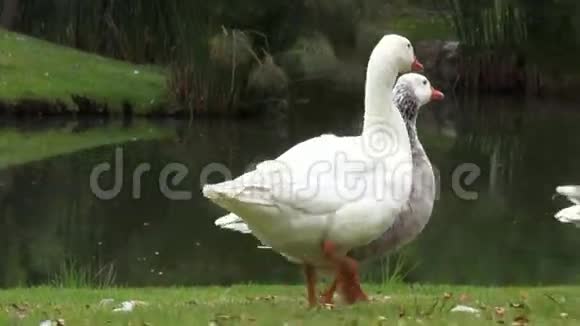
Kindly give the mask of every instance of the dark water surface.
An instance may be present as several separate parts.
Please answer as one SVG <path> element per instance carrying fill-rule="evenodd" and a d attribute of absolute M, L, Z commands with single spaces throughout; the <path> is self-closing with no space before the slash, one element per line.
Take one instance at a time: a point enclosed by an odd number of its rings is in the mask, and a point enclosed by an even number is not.
<path fill-rule="evenodd" d="M 213 220 L 224 212 L 200 196 L 200 173 L 208 164 L 221 163 L 237 175 L 257 161 L 274 157 L 295 143 L 324 132 L 353 135 L 360 129 L 362 110 L 359 98 L 352 95 L 346 98 L 329 96 L 318 103 L 305 101 L 295 105 L 287 118 L 274 121 L 188 121 L 155 123 L 136 121 L 131 124 L 91 126 L 84 129 L 15 123 L 0 128 L 0 134 L 22 134 L 11 143 L 0 146 L 0 158 L 10 157 L 12 161 L 0 170 L 0 287 L 46 283 L 58 276 L 65 261 L 96 270 L 111 263 L 116 273 L 116 283 L 130 286 L 163 285 L 222 284 L 237 282 L 295 282 L 302 279 L 298 268 L 272 253 L 255 248 L 258 242 L 251 237 L 219 230 L 213 226 Z M 431 221 L 423 234 L 406 251 L 407 263 L 417 266 L 407 275 L 406 280 L 427 283 L 498 284 L 564 284 L 580 282 L 580 230 L 556 222 L 551 216 L 567 203 L 552 199 L 555 185 L 580 183 L 580 109 L 569 103 L 508 98 L 456 99 L 449 97 L 445 103 L 426 107 L 420 119 L 420 137 L 433 163 L 441 173 L 441 193 Z M 104 162 L 114 163 L 117 147 L 123 151 L 122 186 L 119 195 L 109 200 L 101 200 L 90 190 L 91 169 Z M 159 178 L 168 163 L 183 163 L 189 172 L 184 181 L 170 189 L 191 191 L 191 200 L 169 200 L 161 191 Z M 478 192 L 478 198 L 472 201 L 460 199 L 452 192 L 451 172 L 463 163 L 473 163 L 481 168 L 481 176 L 466 189 Z M 86 135 L 93 141 L 72 151 L 49 151 L 59 144 L 76 142 L 57 137 Z M 140 163 L 149 163 L 152 169 L 141 178 L 140 199 L 133 199 L 133 173 Z M 27 139 L 45 139 L 47 148 L 20 148 Z M 113 173 L 104 173 L 100 184 L 104 189 L 113 185 Z M 145 137 L 142 130 L 149 130 L 155 137 Z M 220 181 L 215 173 L 210 180 Z M 385 266 L 374 264 L 375 269 Z"/>

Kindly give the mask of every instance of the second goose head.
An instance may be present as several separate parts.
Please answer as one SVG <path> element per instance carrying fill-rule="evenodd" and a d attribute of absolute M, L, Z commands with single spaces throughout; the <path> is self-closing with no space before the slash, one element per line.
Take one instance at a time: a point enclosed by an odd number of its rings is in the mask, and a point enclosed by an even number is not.
<path fill-rule="evenodd" d="M 406 122 L 415 122 L 420 108 L 428 103 L 432 101 L 444 100 L 444 94 L 440 91 L 432 87 L 428 79 L 423 75 L 415 73 L 408 73 L 399 77 L 393 91 L 394 97 L 394 102 Z"/>

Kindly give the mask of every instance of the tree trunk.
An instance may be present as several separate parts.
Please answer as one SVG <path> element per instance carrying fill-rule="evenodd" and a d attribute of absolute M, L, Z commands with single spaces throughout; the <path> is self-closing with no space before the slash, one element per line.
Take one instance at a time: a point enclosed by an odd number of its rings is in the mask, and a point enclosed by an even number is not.
<path fill-rule="evenodd" d="M 19 12 L 19 4 L 20 0 L 3 0 L 3 8 L 2 12 L 0 16 L 0 24 L 5 28 L 10 29 L 14 28 L 17 21 L 18 16 Z"/>

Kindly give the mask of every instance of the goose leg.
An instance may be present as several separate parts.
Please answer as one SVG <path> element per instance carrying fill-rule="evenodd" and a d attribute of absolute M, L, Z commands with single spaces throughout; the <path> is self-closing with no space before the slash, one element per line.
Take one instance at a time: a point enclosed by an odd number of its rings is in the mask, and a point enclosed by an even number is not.
<path fill-rule="evenodd" d="M 337 288 L 338 282 L 336 276 L 333 281 L 327 290 L 321 294 L 321 303 L 324 304 L 333 304 L 333 302 L 334 294 Z"/>
<path fill-rule="evenodd" d="M 339 288 L 347 303 L 352 304 L 362 301 L 368 301 L 368 297 L 363 291 L 360 284 L 360 279 L 358 269 L 358 263 L 353 259 L 349 257 L 344 257 L 342 272 L 340 277 L 342 280 L 339 279 L 339 286 L 342 282 L 343 285 Z"/>
<path fill-rule="evenodd" d="M 307 284 L 307 292 L 309 307 L 312 308 L 318 306 L 318 302 L 316 296 L 316 272 L 313 266 L 311 265 L 306 264 L 304 268 L 305 275 Z"/>
<path fill-rule="evenodd" d="M 347 256 L 337 256 L 335 246 L 331 241 L 324 241 L 322 248 L 325 255 L 335 266 L 337 274 L 336 273 L 336 278 L 333 284 L 325 294 L 322 300 L 326 300 L 330 294 L 334 292 L 334 289 L 338 288 L 348 304 L 353 304 L 360 301 L 368 301 L 368 297 L 361 289 L 358 268 L 358 263 L 353 259 Z"/>

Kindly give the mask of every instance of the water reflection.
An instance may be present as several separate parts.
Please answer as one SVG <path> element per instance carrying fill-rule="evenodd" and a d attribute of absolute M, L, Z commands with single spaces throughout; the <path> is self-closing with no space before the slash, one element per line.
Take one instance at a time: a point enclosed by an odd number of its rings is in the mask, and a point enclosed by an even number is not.
<path fill-rule="evenodd" d="M 349 95 L 296 105 L 287 119 L 255 121 L 209 121 L 150 123 L 136 121 L 142 128 L 160 130 L 163 137 L 128 137 L 129 142 L 94 142 L 73 153 L 62 155 L 58 153 L 5 168 L 0 172 L 0 285 L 7 286 L 47 283 L 59 270 L 63 261 L 72 260 L 86 267 L 114 263 L 117 283 L 129 285 L 224 284 L 235 282 L 295 282 L 301 279 L 298 269 L 274 254 L 256 248 L 257 242 L 251 237 L 218 230 L 212 221 L 223 212 L 200 196 L 199 171 L 210 163 L 221 163 L 229 167 L 234 175 L 240 174 L 255 162 L 274 157 L 297 142 L 325 131 L 353 135 L 360 127 L 361 105 Z M 551 199 L 555 186 L 580 181 L 580 138 L 575 136 L 580 116 L 563 103 L 494 99 L 457 99 L 425 109 L 419 122 L 420 133 L 429 155 L 441 174 L 441 195 L 435 206 L 434 216 L 423 235 L 408 249 L 412 259 L 420 264 L 406 277 L 411 281 L 440 283 L 507 284 L 570 283 L 579 281 L 580 267 L 577 250 L 580 240 L 577 230 L 555 222 L 551 216 L 561 206 Z M 90 192 L 89 177 L 92 167 L 103 162 L 114 162 L 115 149 L 120 146 L 124 152 L 122 192 L 112 200 L 99 200 Z M 185 180 L 171 189 L 192 191 L 192 201 L 170 201 L 159 190 L 160 172 L 169 163 L 183 163 L 190 172 Z M 478 200 L 462 201 L 451 190 L 451 173 L 459 165 L 466 162 L 478 164 L 483 174 L 469 189 L 478 191 Z M 151 164 L 151 170 L 142 176 L 141 199 L 133 199 L 132 172 L 143 162 Z M 93 139 L 110 139 L 113 131 L 108 125 L 85 129 Z M 112 186 L 114 175 L 108 172 L 99 180 L 102 187 Z M 332 106 L 321 111 L 321 105 Z"/>

